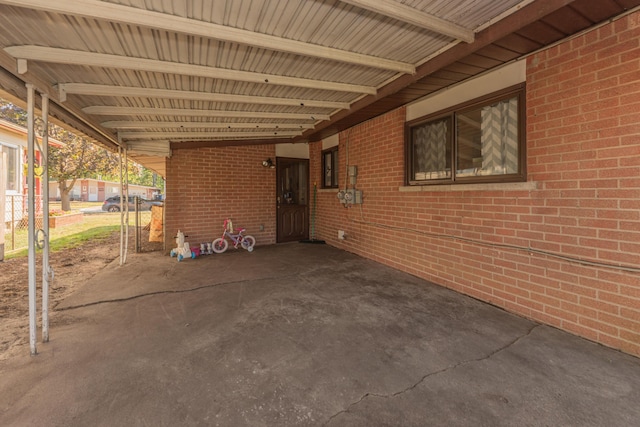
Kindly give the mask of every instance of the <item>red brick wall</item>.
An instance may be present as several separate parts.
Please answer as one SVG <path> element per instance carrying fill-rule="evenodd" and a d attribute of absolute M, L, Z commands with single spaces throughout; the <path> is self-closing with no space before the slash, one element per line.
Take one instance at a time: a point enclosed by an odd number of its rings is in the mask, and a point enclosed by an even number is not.
<path fill-rule="evenodd" d="M 317 235 L 329 243 L 528 317 L 640 356 L 640 157 L 640 13 L 635 13 L 567 42 L 541 52 L 527 59 L 527 155 L 528 181 L 536 184 L 530 189 L 510 184 L 442 191 L 400 192 L 403 181 L 403 147 L 405 112 L 402 108 L 340 134 L 340 187 L 344 187 L 347 150 L 350 164 L 358 166 L 357 187 L 364 192 L 364 204 L 346 209 L 336 200 L 336 191 L 322 190 L 318 196 Z M 310 144 L 312 181 L 320 181 L 320 143 Z M 337 240 L 338 229 L 346 231 L 347 240 Z M 604 264 L 630 266 L 629 271 Z"/>
<path fill-rule="evenodd" d="M 231 217 L 235 226 L 241 226 L 247 229 L 247 234 L 255 236 L 257 245 L 271 244 L 275 242 L 275 169 L 264 168 L 261 162 L 267 158 L 275 159 L 275 150 L 274 145 L 214 148 L 186 149 L 174 150 L 172 156 L 167 162 L 165 229 L 165 244 L 168 251 L 175 247 L 175 235 L 179 229 L 189 236 L 185 239 L 193 246 L 212 241 L 222 234 L 224 218 Z M 264 231 L 260 230 L 260 225 L 264 225 Z"/>

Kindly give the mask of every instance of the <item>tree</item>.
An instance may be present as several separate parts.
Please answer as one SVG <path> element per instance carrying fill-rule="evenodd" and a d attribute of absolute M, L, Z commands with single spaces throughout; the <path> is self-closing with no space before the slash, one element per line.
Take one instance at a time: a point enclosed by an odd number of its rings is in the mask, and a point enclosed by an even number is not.
<path fill-rule="evenodd" d="M 0 99 L 0 117 L 12 123 L 25 127 L 27 126 L 27 112 L 24 110 L 4 100 Z"/>
<path fill-rule="evenodd" d="M 164 179 L 156 173 L 133 161 L 128 161 L 127 170 L 128 183 L 147 186 L 156 187 L 163 191 L 164 187 Z M 120 179 L 119 169 L 111 172 L 102 171 L 91 176 L 91 178 L 102 179 L 107 181 L 118 182 Z"/>
<path fill-rule="evenodd" d="M 119 166 L 119 159 L 117 155 L 95 145 L 85 138 L 76 135 L 57 126 L 53 131 L 57 135 L 50 135 L 64 143 L 64 147 L 50 147 L 48 163 L 49 179 L 57 181 L 61 199 L 61 210 L 70 211 L 70 192 L 78 179 L 93 176 L 102 172 L 114 172 Z"/>
<path fill-rule="evenodd" d="M 133 173 L 131 167 L 129 170 L 129 182 L 135 184 L 147 186 L 156 187 L 163 189 L 164 185 L 163 180 L 154 172 L 135 163 L 134 162 L 133 167 L 138 170 Z"/>

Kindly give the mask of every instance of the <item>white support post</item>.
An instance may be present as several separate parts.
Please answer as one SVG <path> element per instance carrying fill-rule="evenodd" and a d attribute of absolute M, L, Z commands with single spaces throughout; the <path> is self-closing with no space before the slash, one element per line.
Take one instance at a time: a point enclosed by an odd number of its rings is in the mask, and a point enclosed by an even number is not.
<path fill-rule="evenodd" d="M 125 191 L 124 192 L 124 201 L 125 223 L 125 231 L 124 254 L 124 258 L 122 262 L 124 264 L 126 261 L 128 249 L 129 229 L 129 206 L 128 199 L 129 201 L 128 172 L 128 157 L 127 148 L 124 148 L 124 167 L 125 171 L 124 178 Z M 120 201 L 123 201 L 122 197 Z"/>
<path fill-rule="evenodd" d="M 50 282 L 53 278 L 52 271 L 49 264 L 49 181 L 49 165 L 48 160 L 49 156 L 48 147 L 48 105 L 49 100 L 48 95 L 42 93 L 42 115 L 43 125 L 41 155 L 42 157 L 43 174 L 41 178 L 43 205 L 43 223 L 44 239 L 42 269 L 42 342 L 49 342 L 49 292 Z"/>
<path fill-rule="evenodd" d="M 0 151 L 0 218 L 2 221 L 6 221 L 6 187 L 7 153 Z M 4 261 L 5 245 L 5 232 L 6 228 L 0 224 L 0 262 Z"/>
<path fill-rule="evenodd" d="M 128 168 L 127 149 L 122 147 L 122 140 L 120 134 L 118 134 L 120 169 L 120 249 L 120 265 L 122 266 L 126 261 L 128 246 L 128 230 L 129 226 L 128 203 Z"/>
<path fill-rule="evenodd" d="M 123 146 L 119 145 L 118 149 L 119 159 L 120 185 L 119 189 L 120 203 L 120 254 L 119 263 L 121 267 L 124 263 L 123 260 L 124 238 L 124 222 L 123 199 L 123 176 L 122 153 L 122 147 Z M 120 143 L 120 137 L 118 133 L 118 142 Z"/>
<path fill-rule="evenodd" d="M 36 259 L 35 213 L 35 172 L 34 168 L 35 148 L 34 119 L 34 96 L 35 90 L 33 84 L 26 84 L 27 92 L 27 119 L 28 141 L 28 172 L 27 176 L 28 194 L 28 296 L 29 318 L 29 332 L 30 352 L 32 356 L 37 355 L 36 338 Z"/>

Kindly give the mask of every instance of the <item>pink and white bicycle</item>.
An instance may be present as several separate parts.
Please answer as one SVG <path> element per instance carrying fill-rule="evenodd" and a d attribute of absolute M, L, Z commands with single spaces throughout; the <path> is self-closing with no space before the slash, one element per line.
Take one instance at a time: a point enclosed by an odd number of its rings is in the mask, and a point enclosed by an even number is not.
<path fill-rule="evenodd" d="M 223 253 L 228 249 L 229 245 L 227 238 L 231 240 L 235 249 L 238 249 L 239 246 L 245 249 L 249 252 L 252 252 L 255 244 L 255 238 L 250 235 L 244 235 L 245 229 L 243 228 L 237 228 L 234 233 L 233 225 L 231 219 L 225 219 L 224 224 L 224 229 L 222 237 L 215 239 L 212 244 L 212 250 L 216 253 Z"/>

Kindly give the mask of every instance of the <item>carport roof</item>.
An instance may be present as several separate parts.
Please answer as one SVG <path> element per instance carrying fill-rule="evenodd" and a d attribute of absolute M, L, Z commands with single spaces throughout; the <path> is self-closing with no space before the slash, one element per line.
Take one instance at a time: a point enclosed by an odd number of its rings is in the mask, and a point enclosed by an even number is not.
<path fill-rule="evenodd" d="M 56 120 L 81 131 L 106 147 L 126 146 L 136 160 L 164 175 L 164 159 L 172 148 L 315 141 L 513 60 L 639 6 L 640 0 L 340 0 L 189 0 L 177 1 L 155 0 L 0 0 L 0 87 L 11 101 L 25 99 L 24 82 L 31 83 L 52 100 L 51 114 Z"/>

